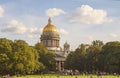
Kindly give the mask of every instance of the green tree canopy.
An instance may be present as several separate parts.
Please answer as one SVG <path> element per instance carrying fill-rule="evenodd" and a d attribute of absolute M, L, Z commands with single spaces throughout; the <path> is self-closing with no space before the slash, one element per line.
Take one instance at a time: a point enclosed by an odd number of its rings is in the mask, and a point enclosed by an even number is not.
<path fill-rule="evenodd" d="M 115 72 L 120 73 L 120 42 L 119 41 L 115 41 L 113 42 L 109 42 L 104 45 L 103 49 L 104 63 L 105 71 L 110 72 Z"/>
<path fill-rule="evenodd" d="M 8 39 L 4 38 L 0 38 L 0 73 L 3 74 L 9 73 L 9 71 L 11 67 L 10 63 L 11 59 L 10 61 L 12 49 L 11 44 L 12 46 L 12 41 Z"/>
<path fill-rule="evenodd" d="M 37 71 L 37 69 L 39 69 L 40 62 L 39 64 L 38 60 L 39 56 L 38 55 L 37 50 L 32 47 L 31 47 L 23 40 L 15 40 L 12 45 L 12 53 L 11 58 L 12 64 L 11 62 L 12 66 L 11 72 L 15 74 L 15 73 L 24 74 L 29 74 L 35 72 L 33 71 Z"/>
<path fill-rule="evenodd" d="M 45 68 L 45 70 L 47 70 L 51 71 L 55 70 L 56 65 L 55 67 L 56 64 L 54 63 L 56 63 L 55 58 L 55 54 L 52 52 L 48 51 L 46 47 L 41 43 L 37 43 L 35 46 L 36 50 L 37 49 L 40 59 L 39 57 L 39 62 L 42 62 L 44 64 Z"/>

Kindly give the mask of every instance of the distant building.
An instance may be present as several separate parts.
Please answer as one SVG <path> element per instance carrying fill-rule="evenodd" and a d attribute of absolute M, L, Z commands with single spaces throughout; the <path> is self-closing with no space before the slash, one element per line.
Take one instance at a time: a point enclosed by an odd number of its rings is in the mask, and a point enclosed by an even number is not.
<path fill-rule="evenodd" d="M 59 43 L 60 39 L 59 33 L 58 32 L 56 26 L 55 26 L 52 24 L 50 23 L 52 22 L 51 19 L 51 18 L 48 19 L 48 23 L 43 29 L 43 31 L 40 38 L 42 44 L 44 44 L 47 48 L 48 50 L 54 52 L 56 56 L 55 58 L 57 62 L 56 63 L 56 69 L 61 72 L 64 71 L 64 63 L 66 59 L 66 58 L 70 52 L 70 46 L 67 41 L 65 42 L 64 46 L 64 50 L 61 49 L 63 48 L 61 48 Z"/>

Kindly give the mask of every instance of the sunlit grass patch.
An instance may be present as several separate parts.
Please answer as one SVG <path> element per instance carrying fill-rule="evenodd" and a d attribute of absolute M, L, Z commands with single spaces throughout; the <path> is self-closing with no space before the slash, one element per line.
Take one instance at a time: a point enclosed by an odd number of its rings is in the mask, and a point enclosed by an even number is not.
<path fill-rule="evenodd" d="M 28 75 L 24 76 L 20 76 L 20 77 L 15 76 L 11 78 L 90 78 L 90 75 L 86 76 L 81 75 L 77 76 L 67 76 L 53 75 Z M 119 76 L 112 76 L 108 75 L 110 76 L 102 76 L 102 78 L 119 78 Z M 92 78 L 99 78 L 95 75 L 92 75 Z"/>

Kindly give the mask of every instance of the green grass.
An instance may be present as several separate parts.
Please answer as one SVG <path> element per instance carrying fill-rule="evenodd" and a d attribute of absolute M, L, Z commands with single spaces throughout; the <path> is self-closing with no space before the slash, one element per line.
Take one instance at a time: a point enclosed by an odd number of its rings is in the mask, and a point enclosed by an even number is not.
<path fill-rule="evenodd" d="M 11 78 L 76 78 L 76 76 L 58 76 L 60 77 L 53 75 L 29 75 L 25 76 L 17 77 L 15 76 Z M 120 75 L 119 77 L 117 76 L 102 76 L 102 78 L 120 78 Z M 77 78 L 90 78 L 90 76 L 84 76 L 81 75 L 77 76 Z M 99 78 L 95 75 L 93 75 L 92 78 Z"/>

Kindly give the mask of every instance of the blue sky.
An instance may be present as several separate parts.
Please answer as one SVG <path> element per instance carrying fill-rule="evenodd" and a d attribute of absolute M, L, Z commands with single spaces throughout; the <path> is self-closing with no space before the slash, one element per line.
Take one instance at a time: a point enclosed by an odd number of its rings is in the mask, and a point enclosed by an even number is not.
<path fill-rule="evenodd" d="M 0 0 L 0 37 L 3 37 L 14 40 L 17 39 L 22 39 L 27 41 L 30 45 L 34 45 L 39 39 L 41 34 L 42 28 L 46 25 L 48 21 L 48 17 L 52 17 L 52 23 L 58 28 L 58 32 L 60 33 L 61 40 L 60 41 L 61 48 L 67 39 L 67 41 L 68 41 L 71 46 L 72 51 L 73 50 L 78 47 L 81 43 L 89 44 L 94 40 L 100 40 L 104 42 L 105 43 L 111 41 L 119 41 L 120 39 L 120 1 L 118 0 Z"/>

